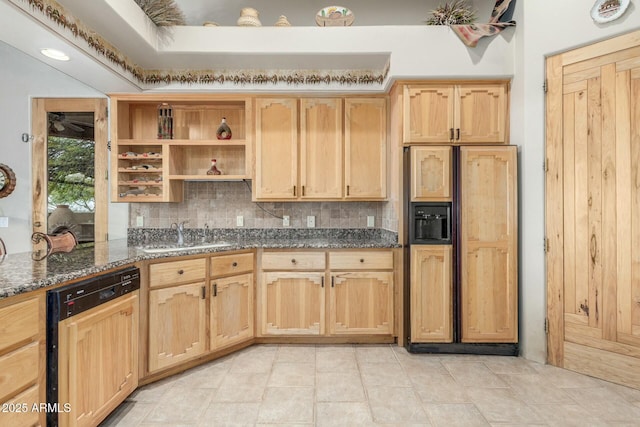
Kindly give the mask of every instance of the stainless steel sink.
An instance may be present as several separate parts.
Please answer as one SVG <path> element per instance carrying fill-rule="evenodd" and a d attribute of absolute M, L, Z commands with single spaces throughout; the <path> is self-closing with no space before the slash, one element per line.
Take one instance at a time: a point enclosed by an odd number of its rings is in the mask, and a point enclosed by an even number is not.
<path fill-rule="evenodd" d="M 138 247 L 138 249 L 146 253 L 160 253 L 171 252 L 184 251 L 205 249 L 220 248 L 231 246 L 231 243 L 221 242 L 216 243 L 205 243 L 199 244 L 187 243 L 182 245 L 172 244 L 161 244 L 147 245 Z"/>

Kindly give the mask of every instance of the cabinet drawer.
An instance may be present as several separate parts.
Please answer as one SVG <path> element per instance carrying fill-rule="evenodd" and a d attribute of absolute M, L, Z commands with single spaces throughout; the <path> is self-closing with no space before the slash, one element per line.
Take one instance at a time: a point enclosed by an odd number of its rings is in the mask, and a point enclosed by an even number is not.
<path fill-rule="evenodd" d="M 17 391 L 32 383 L 36 383 L 39 363 L 38 359 L 39 353 L 38 348 L 39 344 L 36 342 L 0 357 L 0 370 L 3 374 L 0 377 L 0 403 Z"/>
<path fill-rule="evenodd" d="M 244 254 L 238 254 L 219 256 L 212 257 L 210 267 L 211 265 L 210 276 L 215 277 L 238 273 L 251 272 L 253 269 L 254 261 L 254 257 L 252 253 L 246 253 Z"/>
<path fill-rule="evenodd" d="M 356 269 L 364 269 L 368 270 L 375 269 L 393 269 L 393 251 L 354 251 L 336 252 L 329 252 L 329 265 L 332 270 L 337 269 L 347 269 L 351 270 Z"/>
<path fill-rule="evenodd" d="M 22 302 L 0 309 L 0 351 L 37 335 L 39 331 L 38 299 L 35 298 L 30 300 Z"/>
<path fill-rule="evenodd" d="M 262 258 L 262 269 L 267 270 L 298 270 L 321 269 L 325 268 L 325 252 L 264 252 Z"/>
<path fill-rule="evenodd" d="M 204 279 L 206 275 L 206 258 L 188 260 L 154 264 L 150 265 L 150 288 L 183 282 L 190 282 Z"/>
<path fill-rule="evenodd" d="M 33 405 L 39 405 L 42 401 L 39 397 L 39 389 L 37 385 L 29 388 L 9 401 L 1 403 L 8 411 L 0 411 L 0 426 L 22 426 L 45 425 L 38 422 L 44 422 L 44 418 L 41 419 L 39 411 L 32 411 Z M 60 403 L 61 411 L 64 403 Z"/>

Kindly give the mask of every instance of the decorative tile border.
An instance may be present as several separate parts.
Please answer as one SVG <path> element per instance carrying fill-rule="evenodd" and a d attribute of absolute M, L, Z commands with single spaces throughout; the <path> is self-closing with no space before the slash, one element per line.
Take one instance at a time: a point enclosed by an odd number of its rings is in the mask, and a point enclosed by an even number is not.
<path fill-rule="evenodd" d="M 27 3 L 30 8 L 26 11 L 34 16 L 38 12 L 54 24 L 70 32 L 75 38 L 83 40 L 97 55 L 105 58 L 125 72 L 129 73 L 140 83 L 151 85 L 168 84 L 175 83 L 187 85 L 195 84 L 220 85 L 231 82 L 236 85 L 262 85 L 284 83 L 291 85 L 319 85 L 323 84 L 358 85 L 381 85 L 387 76 L 390 68 L 389 61 L 382 71 L 354 70 L 347 70 L 343 72 L 310 70 L 306 71 L 279 70 L 275 71 L 255 70 L 247 70 L 223 72 L 212 70 L 146 70 L 135 64 L 102 37 L 68 12 L 54 0 L 10 0 L 14 3 L 18 2 Z M 47 25 L 54 31 L 59 32 L 53 25 Z"/>

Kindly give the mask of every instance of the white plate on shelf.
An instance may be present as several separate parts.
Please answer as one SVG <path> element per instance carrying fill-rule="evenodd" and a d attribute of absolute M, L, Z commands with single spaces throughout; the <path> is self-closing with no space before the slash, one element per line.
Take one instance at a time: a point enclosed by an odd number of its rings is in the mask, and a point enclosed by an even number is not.
<path fill-rule="evenodd" d="M 316 13 L 316 22 L 318 26 L 350 26 L 354 20 L 354 16 L 351 10 L 342 6 L 327 6 Z"/>
<path fill-rule="evenodd" d="M 597 0 L 591 10 L 591 16 L 596 23 L 605 23 L 617 19 L 623 15 L 628 7 L 630 2 L 629 0 Z"/>

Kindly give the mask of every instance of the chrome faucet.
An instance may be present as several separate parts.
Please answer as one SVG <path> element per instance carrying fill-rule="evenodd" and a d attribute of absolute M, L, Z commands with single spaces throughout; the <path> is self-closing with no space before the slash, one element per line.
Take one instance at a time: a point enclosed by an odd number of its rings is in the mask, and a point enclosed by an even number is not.
<path fill-rule="evenodd" d="M 184 229 L 184 224 L 188 222 L 189 221 L 183 221 L 185 222 L 177 223 L 172 223 L 171 226 L 172 230 L 174 227 L 177 231 L 178 235 L 177 245 L 180 246 L 184 245 L 184 233 L 183 235 Z"/>

